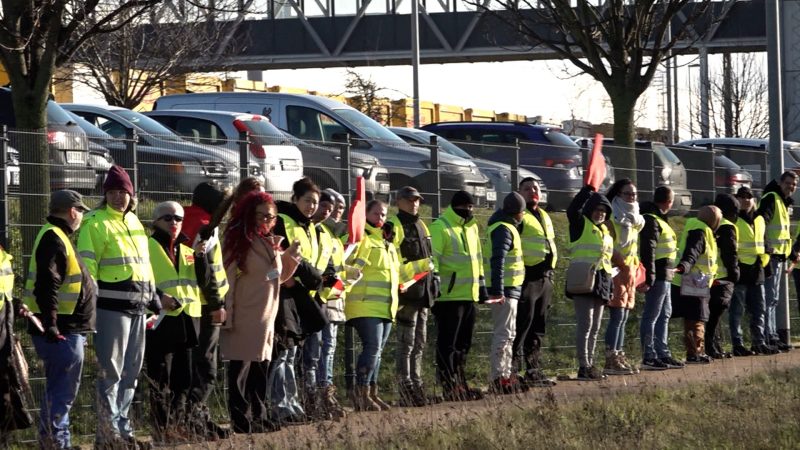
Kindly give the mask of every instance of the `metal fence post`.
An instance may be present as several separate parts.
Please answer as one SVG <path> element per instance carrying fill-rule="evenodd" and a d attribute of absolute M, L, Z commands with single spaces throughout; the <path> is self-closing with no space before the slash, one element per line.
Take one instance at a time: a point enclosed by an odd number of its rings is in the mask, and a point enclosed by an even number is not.
<path fill-rule="evenodd" d="M 441 210 L 441 185 L 439 167 L 439 155 L 438 136 L 430 136 L 430 151 L 431 159 L 430 166 L 434 173 L 434 180 L 435 202 L 431 205 L 432 209 L 432 216 L 434 220 L 439 217 Z"/>
<path fill-rule="evenodd" d="M 126 151 L 131 155 L 132 160 L 132 181 L 136 191 L 140 191 L 142 186 L 139 186 L 138 173 L 138 135 L 135 129 L 131 128 L 130 129 L 126 129 L 125 138 Z"/>
<path fill-rule="evenodd" d="M 340 181 L 343 192 L 340 193 L 347 198 L 347 206 L 352 205 L 352 181 L 351 179 L 350 166 L 351 138 L 348 134 L 346 144 L 340 146 L 340 161 L 341 177 Z"/>
<path fill-rule="evenodd" d="M 248 158 L 249 144 L 249 133 L 245 131 L 241 131 L 239 134 L 238 146 L 239 148 L 239 164 L 240 182 L 249 176 Z"/>
<path fill-rule="evenodd" d="M 519 180 L 520 152 L 520 142 L 517 137 L 515 140 L 512 158 L 511 173 L 511 188 L 514 192 L 518 188 L 519 184 Z M 501 199 L 497 199 L 498 203 L 502 201 Z"/>
<path fill-rule="evenodd" d="M 0 206 L 0 243 L 5 249 L 9 249 L 8 234 L 8 190 L 9 180 L 7 176 L 8 140 L 8 132 L 6 124 L 1 126 L 0 133 L 0 202 L 2 203 Z"/>

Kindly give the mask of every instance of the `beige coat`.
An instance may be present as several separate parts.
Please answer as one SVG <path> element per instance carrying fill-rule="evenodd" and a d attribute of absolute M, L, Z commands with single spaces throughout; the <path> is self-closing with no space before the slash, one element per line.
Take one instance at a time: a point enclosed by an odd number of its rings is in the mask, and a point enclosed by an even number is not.
<path fill-rule="evenodd" d="M 274 332 L 274 324 L 279 304 L 279 285 L 292 276 L 298 264 L 291 250 L 281 253 L 272 249 L 269 244 L 257 238 L 250 248 L 246 261 L 247 273 L 240 273 L 236 262 L 225 268 L 231 286 L 225 298 L 227 320 L 221 332 L 220 343 L 221 358 L 225 360 L 262 361 L 271 360 Z"/>

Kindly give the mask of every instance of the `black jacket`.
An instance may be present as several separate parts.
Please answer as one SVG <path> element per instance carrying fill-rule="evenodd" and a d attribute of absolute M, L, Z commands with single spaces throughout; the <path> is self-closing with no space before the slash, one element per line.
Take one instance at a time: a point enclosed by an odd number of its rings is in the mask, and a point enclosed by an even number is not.
<path fill-rule="evenodd" d="M 727 271 L 727 276 L 721 279 L 733 283 L 738 282 L 739 276 L 738 254 L 737 249 L 736 229 L 735 225 L 720 225 L 716 232 L 716 238 L 720 260 Z"/>
<path fill-rule="evenodd" d="M 13 351 L 16 340 L 14 333 L 14 307 L 10 299 L 0 297 L 0 302 L 4 302 L 4 306 L 0 311 L 0 434 L 5 435 L 14 430 L 29 428 L 32 424 L 32 419 L 28 411 L 29 406 L 26 402 L 30 392 L 26 392 L 23 387 L 23 373 L 19 370 L 20 362 L 16 357 L 16 352 Z"/>
<path fill-rule="evenodd" d="M 791 207 L 793 203 L 793 199 L 790 197 L 784 197 L 779 184 L 776 180 L 772 180 L 764 189 L 756 213 L 764 218 L 765 224 L 767 228 L 775 213 L 775 196 L 771 195 L 767 196 L 766 194 L 773 192 L 777 193 L 780 198 L 783 198 L 784 203 L 787 208 Z M 782 261 L 784 261 L 784 255 L 772 255 L 770 256 Z M 768 248 L 766 250 L 768 254 L 771 254 L 772 249 Z"/>
<path fill-rule="evenodd" d="M 594 192 L 594 188 L 590 186 L 585 186 L 574 197 L 567 210 L 567 215 L 569 222 L 570 243 L 579 239 L 583 231 L 584 223 L 584 217 L 589 218 L 596 207 L 600 205 L 605 206 L 607 211 L 606 215 L 610 218 L 611 212 L 611 204 L 604 195 Z M 596 271 L 594 291 L 592 295 L 606 302 L 610 300 L 612 292 L 612 287 L 611 274 L 607 273 L 604 270 L 600 269 Z M 568 298 L 572 298 L 571 294 L 567 293 Z"/>
<path fill-rule="evenodd" d="M 413 215 L 399 209 L 397 217 L 403 229 L 403 239 L 397 249 L 402 264 L 412 261 L 430 258 L 432 254 L 431 239 L 425 232 L 418 215 Z M 432 290 L 433 286 L 431 273 L 410 287 L 407 291 L 399 294 L 399 304 L 407 305 L 431 307 L 435 299 Z"/>
<path fill-rule="evenodd" d="M 553 271 L 552 267 L 553 253 L 552 247 L 549 252 L 545 256 L 545 260 L 533 266 L 525 266 L 525 281 L 536 281 L 546 277 L 552 277 Z M 538 208 L 534 209 L 528 206 L 528 211 L 544 226 L 542 219 L 541 212 Z M 524 223 L 518 228 L 521 234 Z M 545 241 L 548 248 L 550 245 L 549 241 Z"/>
<path fill-rule="evenodd" d="M 639 235 L 639 244 L 640 260 L 646 270 L 645 282 L 648 286 L 652 286 L 656 280 L 661 281 L 671 281 L 673 261 L 669 258 L 655 259 L 655 252 L 658 240 L 661 234 L 662 230 L 657 220 L 649 214 L 655 215 L 667 222 L 668 218 L 667 215 L 661 213 L 658 207 L 652 202 L 643 202 L 640 206 L 640 210 L 645 220 L 645 224 Z"/>
<path fill-rule="evenodd" d="M 490 296 L 503 295 L 509 299 L 519 299 L 521 295 L 521 286 L 511 286 L 505 285 L 503 281 L 504 275 L 504 264 L 507 253 L 513 249 L 513 233 L 505 226 L 498 226 L 491 233 L 490 237 L 492 244 L 492 253 L 490 256 L 490 273 L 484 275 L 488 277 L 487 288 Z M 490 218 L 487 224 L 487 227 L 499 222 L 504 222 L 509 224 L 516 228 L 518 225 L 514 219 L 501 210 L 497 210 Z M 499 286 L 503 286 L 502 291 Z"/>
<path fill-rule="evenodd" d="M 66 256 L 66 248 L 63 242 L 54 231 L 45 232 L 40 241 L 35 254 L 37 270 L 33 293 L 41 313 L 36 314 L 45 329 L 55 326 L 61 334 L 74 333 L 86 333 L 95 332 L 97 291 L 96 286 L 80 257 L 77 258 L 81 271 L 81 289 L 74 312 L 68 315 L 57 314 L 58 302 L 58 291 L 62 285 L 66 272 L 67 261 Z M 70 237 L 74 231 L 69 226 L 66 221 L 60 218 L 49 216 L 46 221 L 59 228 Z M 28 330 L 31 334 L 42 335 L 40 331 L 30 324 Z"/>

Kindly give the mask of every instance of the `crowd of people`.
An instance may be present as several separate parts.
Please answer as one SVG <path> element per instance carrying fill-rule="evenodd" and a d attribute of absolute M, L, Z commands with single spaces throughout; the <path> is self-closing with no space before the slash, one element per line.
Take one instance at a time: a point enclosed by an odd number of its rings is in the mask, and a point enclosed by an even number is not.
<path fill-rule="evenodd" d="M 346 398 L 355 411 L 385 411 L 392 406 L 380 396 L 378 384 L 384 348 L 393 331 L 396 337 L 395 374 L 399 406 L 418 407 L 441 401 L 480 400 L 486 393 L 468 384 L 465 369 L 472 342 L 478 303 L 488 304 L 493 322 L 488 391 L 501 396 L 556 384 L 542 369 L 542 345 L 554 289 L 564 289 L 575 306 L 578 380 L 711 363 L 713 359 L 777 353 L 791 348 L 775 321 L 780 281 L 800 253 L 800 240 L 791 243 L 789 208 L 798 177 L 791 171 L 767 185 L 757 206 L 751 189 L 743 187 L 734 195 L 722 194 L 687 221 L 679 236 L 668 223 L 674 195 L 666 185 L 655 190 L 652 202 L 638 203 L 636 186 L 629 178 L 616 181 L 604 195 L 588 184 L 575 196 L 567 211 L 570 260 L 564 287 L 552 283 L 558 256 L 553 221 L 539 205 L 539 184 L 526 177 L 493 214 L 482 237 L 473 210 L 476 200 L 466 191 L 455 192 L 448 207 L 429 225 L 419 218 L 421 194 L 409 185 L 396 191 L 397 214 L 389 218 L 387 204 L 377 199 L 367 202 L 363 238 L 352 243 L 344 223 L 345 197 L 304 178 L 294 184 L 291 202 L 275 201 L 254 178 L 245 179 L 230 195 L 207 182 L 196 187 L 189 207 L 169 200 L 155 206 L 149 233 L 136 215 L 135 190 L 125 170 L 114 165 L 105 179 L 101 204 L 91 210 L 76 191 L 64 190 L 51 194 L 49 214 L 34 243 L 21 302 L 12 302 L 13 274 L 10 255 L 0 250 L 0 429 L 8 440 L 11 430 L 32 426 L 19 393 L 25 381 L 12 331 L 14 315 L 26 317 L 36 352 L 43 363 L 47 386 L 41 402 L 39 433 L 42 448 L 72 448 L 69 414 L 80 384 L 87 336 L 92 335 L 96 357 L 96 448 L 147 448 L 149 443 L 136 438 L 129 414 L 138 380 L 148 380 L 150 424 L 156 442 L 183 443 L 187 438 L 222 439 L 233 433 L 267 433 L 288 424 L 346 417 L 348 410 L 339 402 L 333 376 L 338 331 L 343 327 Z M 212 422 L 207 403 L 217 378 L 218 357 L 227 362 L 229 428 Z M 640 327 L 642 362 L 636 365 L 625 355 L 625 328 L 638 291 L 645 294 Z M 436 379 L 442 389 L 438 398 L 424 385 L 422 375 L 427 323 L 432 312 L 436 331 Z M 686 361 L 675 360 L 668 346 L 668 322 L 672 317 L 683 317 Z M 595 364 L 595 350 L 604 308 L 609 308 L 603 370 Z M 732 355 L 721 347 L 719 320 L 729 307 Z M 751 347 L 743 343 L 741 323 L 745 310 L 749 315 Z"/>

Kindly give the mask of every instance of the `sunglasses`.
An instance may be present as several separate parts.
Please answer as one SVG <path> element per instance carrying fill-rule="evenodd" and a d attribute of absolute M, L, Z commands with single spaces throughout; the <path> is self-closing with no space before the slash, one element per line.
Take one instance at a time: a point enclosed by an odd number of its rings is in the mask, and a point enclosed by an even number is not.
<path fill-rule="evenodd" d="M 276 216 L 271 214 L 267 214 L 265 215 L 261 213 L 256 213 L 255 218 L 259 221 L 265 221 L 270 222 L 276 219 L 278 217 Z"/>
<path fill-rule="evenodd" d="M 170 214 L 166 214 L 158 218 L 157 220 L 163 220 L 167 222 L 171 222 L 173 221 L 178 222 L 182 222 L 183 220 L 183 216 Z"/>

